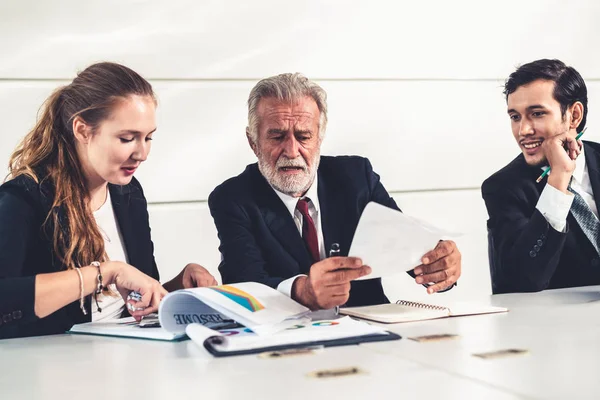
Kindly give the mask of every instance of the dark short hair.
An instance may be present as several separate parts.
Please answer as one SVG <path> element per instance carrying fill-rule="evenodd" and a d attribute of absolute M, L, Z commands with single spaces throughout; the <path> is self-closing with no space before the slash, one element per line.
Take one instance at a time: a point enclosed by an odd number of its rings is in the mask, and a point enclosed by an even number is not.
<path fill-rule="evenodd" d="M 568 107 L 578 101 L 583 104 L 583 117 L 576 131 L 578 132 L 582 131 L 586 124 L 588 109 L 587 89 L 584 81 L 580 74 L 572 67 L 565 65 L 562 61 L 555 59 L 541 59 L 523 65 L 513 72 L 505 82 L 503 94 L 504 93 L 508 102 L 508 96 L 514 92 L 521 86 L 525 85 L 539 79 L 553 81 L 555 84 L 553 95 L 554 99 L 560 104 L 563 118 Z"/>

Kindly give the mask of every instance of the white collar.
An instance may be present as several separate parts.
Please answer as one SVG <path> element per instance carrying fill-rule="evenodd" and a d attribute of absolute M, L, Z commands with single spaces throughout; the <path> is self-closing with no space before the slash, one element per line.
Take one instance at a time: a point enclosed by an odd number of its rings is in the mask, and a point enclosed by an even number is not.
<path fill-rule="evenodd" d="M 584 146 L 582 146 L 580 155 L 577 157 L 576 161 L 576 165 L 575 169 L 573 173 L 573 177 L 579 184 L 583 184 L 584 173 L 587 168 L 584 151 Z"/>
<path fill-rule="evenodd" d="M 275 192 L 279 197 L 282 201 L 292 216 L 294 215 L 299 197 L 293 197 L 287 194 L 281 192 L 271 186 Z M 316 174 L 313 182 L 310 188 L 302 198 L 309 197 L 314 206 L 318 214 L 319 210 L 318 187 L 318 174 Z"/>

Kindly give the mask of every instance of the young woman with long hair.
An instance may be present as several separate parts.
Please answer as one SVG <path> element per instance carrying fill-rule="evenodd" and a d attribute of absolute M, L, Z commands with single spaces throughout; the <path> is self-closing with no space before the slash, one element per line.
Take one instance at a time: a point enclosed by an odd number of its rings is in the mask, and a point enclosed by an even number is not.
<path fill-rule="evenodd" d="M 34 128 L 23 140 L 11 157 L 9 180 L 0 187 L 0 338 L 63 333 L 76 323 L 120 318 L 126 308 L 137 319 L 157 310 L 158 304 L 167 291 L 185 287 L 217 284 L 210 273 L 197 264 L 188 264 L 178 276 L 163 286 L 158 282 L 159 276 L 153 253 L 146 201 L 140 184 L 132 175 L 147 157 L 156 127 L 155 118 L 156 100 L 151 84 L 131 69 L 115 63 L 97 63 L 82 71 L 70 84 L 56 90 L 46 101 Z M 140 301 L 126 301 L 131 290 L 143 295 Z"/>

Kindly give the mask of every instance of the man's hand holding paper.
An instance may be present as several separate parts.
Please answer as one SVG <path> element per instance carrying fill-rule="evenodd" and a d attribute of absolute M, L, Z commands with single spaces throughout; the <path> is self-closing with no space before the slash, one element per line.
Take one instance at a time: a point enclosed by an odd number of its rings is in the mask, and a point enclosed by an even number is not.
<path fill-rule="evenodd" d="M 359 222 L 349 253 L 350 257 L 359 257 L 372 268 L 372 273 L 358 279 L 369 279 L 392 276 L 405 271 L 414 274 L 416 284 L 434 284 L 428 287 L 428 293 L 433 293 L 450 287 L 459 279 L 461 272 L 461 255 L 456 245 L 453 241 L 441 239 L 460 236 L 434 227 L 427 223 L 376 203 L 369 203 L 365 208 Z"/>
<path fill-rule="evenodd" d="M 425 284 L 434 283 L 426 289 L 429 294 L 450 288 L 457 281 L 461 273 L 461 254 L 454 241 L 446 240 L 448 241 L 440 241 L 435 248 L 424 255 L 421 260 L 422 264 L 414 269 L 415 279 L 416 283 L 421 284 Z"/>
<path fill-rule="evenodd" d="M 348 257 L 331 257 L 314 264 L 311 268 L 308 276 L 301 276 L 296 279 L 293 285 L 292 292 L 292 298 L 308 307 L 312 310 L 327 309 L 342 305 L 348 301 L 351 286 L 350 282 L 355 279 L 368 275 L 371 271 L 370 267 L 363 264 L 362 260 L 358 258 Z"/>

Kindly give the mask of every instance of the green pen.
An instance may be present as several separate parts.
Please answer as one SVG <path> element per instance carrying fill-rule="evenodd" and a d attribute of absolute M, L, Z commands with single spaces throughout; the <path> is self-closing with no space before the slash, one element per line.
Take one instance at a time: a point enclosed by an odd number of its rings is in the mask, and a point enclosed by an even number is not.
<path fill-rule="evenodd" d="M 543 172 L 536 180 L 536 183 L 540 183 L 542 179 L 548 175 L 551 169 L 549 165 Z M 583 135 L 587 128 L 587 125 L 576 137 L 576 138 L 574 139 L 579 140 L 582 135 Z"/>

